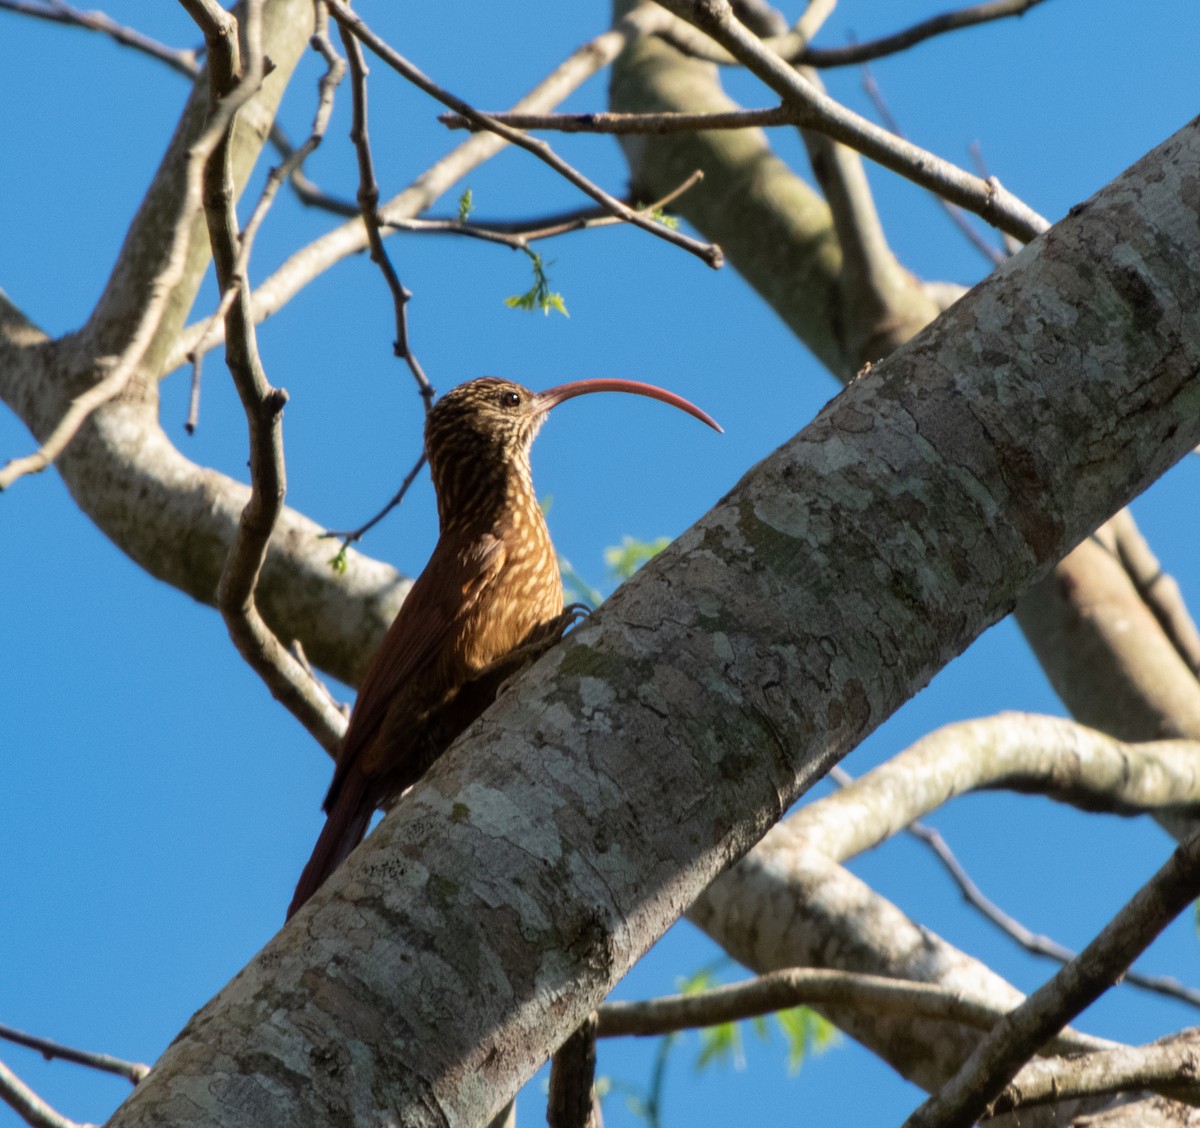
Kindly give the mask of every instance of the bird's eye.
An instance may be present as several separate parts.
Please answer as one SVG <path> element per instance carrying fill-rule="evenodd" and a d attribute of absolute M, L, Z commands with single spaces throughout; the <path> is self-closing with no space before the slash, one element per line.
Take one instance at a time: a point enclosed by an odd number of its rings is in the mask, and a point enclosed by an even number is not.
<path fill-rule="evenodd" d="M 502 391 L 499 398 L 500 405 L 507 408 L 514 408 L 520 406 L 522 399 L 518 392 L 511 390 Z"/>

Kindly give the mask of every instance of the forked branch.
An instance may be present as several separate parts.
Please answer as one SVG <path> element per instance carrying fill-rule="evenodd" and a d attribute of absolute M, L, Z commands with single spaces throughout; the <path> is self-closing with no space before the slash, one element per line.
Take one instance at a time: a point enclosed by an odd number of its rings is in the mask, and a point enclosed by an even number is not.
<path fill-rule="evenodd" d="M 411 83 L 480 127 L 495 133 L 511 143 L 531 153 L 619 218 L 695 255 L 714 268 L 722 266 L 725 258 L 719 246 L 695 239 L 644 217 L 595 184 L 556 154 L 546 143 L 496 121 L 439 86 L 379 37 L 352 11 L 339 0 L 324 0 L 332 16 L 384 62 Z"/>
<path fill-rule="evenodd" d="M 281 420 L 287 393 L 271 386 L 261 365 L 250 310 L 249 286 L 239 254 L 235 195 L 229 159 L 230 128 L 226 128 L 204 168 L 204 200 L 213 258 L 222 295 L 234 291 L 225 316 L 227 363 L 247 417 L 250 449 L 251 495 L 239 520 L 238 532 L 218 584 L 217 603 L 235 646 L 279 701 L 292 712 L 327 751 L 335 752 L 346 721 L 295 657 L 287 651 L 261 617 L 254 594 L 286 490 Z M 244 11 L 245 62 L 239 58 L 236 22 L 211 0 L 181 0 L 204 33 L 208 48 L 215 105 L 222 92 L 246 86 L 256 88 L 262 77 L 261 0 L 247 0 Z"/>

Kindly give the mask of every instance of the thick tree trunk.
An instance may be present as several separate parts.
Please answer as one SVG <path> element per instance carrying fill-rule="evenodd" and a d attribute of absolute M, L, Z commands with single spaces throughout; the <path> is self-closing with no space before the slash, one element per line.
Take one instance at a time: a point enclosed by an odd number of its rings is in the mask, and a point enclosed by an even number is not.
<path fill-rule="evenodd" d="M 329 1123 L 479 1124 L 490 1118 L 721 869 L 748 849 L 800 792 L 1012 605 L 1021 589 L 1200 440 L 1200 125 L 1191 124 L 954 306 L 933 326 L 833 401 L 807 429 L 745 477 L 728 497 L 502 698 L 278 937 L 186 1029 L 111 1124 L 303 1126 Z"/>

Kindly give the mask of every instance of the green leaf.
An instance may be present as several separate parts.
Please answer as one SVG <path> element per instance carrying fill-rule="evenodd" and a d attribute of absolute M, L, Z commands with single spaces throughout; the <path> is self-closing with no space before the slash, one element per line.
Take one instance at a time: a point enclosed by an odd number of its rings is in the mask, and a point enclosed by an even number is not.
<path fill-rule="evenodd" d="M 473 197 L 471 189 L 467 187 L 460 196 L 458 203 L 457 219 L 460 224 L 466 224 L 473 209 Z"/>
<path fill-rule="evenodd" d="M 504 301 L 507 308 L 520 309 L 530 312 L 540 309 L 545 316 L 554 310 L 569 318 L 569 314 L 562 295 L 550 290 L 548 278 L 540 255 L 524 246 L 523 250 L 531 260 L 534 276 L 533 286 L 523 294 L 507 297 Z"/>
<path fill-rule="evenodd" d="M 743 1069 L 745 1064 L 740 1025 L 731 1021 L 714 1026 L 703 1028 L 698 1031 L 701 1048 L 694 1067 L 699 1071 L 713 1062 L 732 1064 L 735 1069 Z"/>
<path fill-rule="evenodd" d="M 839 1040 L 840 1036 L 836 1028 L 826 1019 L 806 1006 L 798 1006 L 774 1013 L 774 1017 L 788 1045 L 788 1070 L 791 1075 L 799 1071 L 809 1051 L 822 1052 Z"/>
<path fill-rule="evenodd" d="M 560 571 L 564 584 L 566 603 L 584 603 L 594 610 L 603 601 L 603 597 L 599 590 L 592 586 L 577 572 L 566 558 L 560 555 L 558 559 Z"/>
<path fill-rule="evenodd" d="M 624 536 L 621 545 L 608 547 L 604 553 L 605 562 L 620 581 L 627 580 L 647 561 L 663 550 L 669 544 L 669 537 L 659 537 L 652 541 L 642 541 L 629 536 Z"/>
<path fill-rule="evenodd" d="M 347 553 L 347 546 L 343 544 L 336 555 L 329 560 L 329 564 L 333 571 L 339 575 L 343 575 L 346 573 L 348 564 Z"/>

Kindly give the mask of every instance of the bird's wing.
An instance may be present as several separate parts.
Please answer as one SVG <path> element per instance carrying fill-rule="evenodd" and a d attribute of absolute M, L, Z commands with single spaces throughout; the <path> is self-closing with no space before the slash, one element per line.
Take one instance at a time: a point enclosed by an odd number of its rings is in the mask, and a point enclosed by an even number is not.
<path fill-rule="evenodd" d="M 392 704 L 408 680 L 437 662 L 447 646 L 452 645 L 463 621 L 502 569 L 507 555 L 501 538 L 488 534 L 466 546 L 440 541 L 424 571 L 416 580 L 364 675 L 324 806 L 330 812 L 345 779 L 375 739 Z"/>

